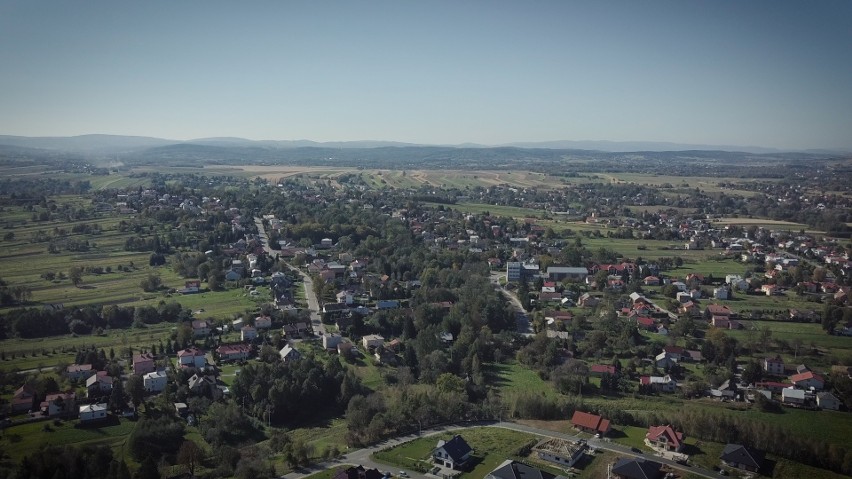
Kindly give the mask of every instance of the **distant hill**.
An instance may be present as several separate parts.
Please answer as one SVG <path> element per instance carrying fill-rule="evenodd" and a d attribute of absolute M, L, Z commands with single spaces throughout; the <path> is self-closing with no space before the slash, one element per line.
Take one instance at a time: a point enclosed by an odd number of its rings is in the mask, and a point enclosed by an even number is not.
<path fill-rule="evenodd" d="M 75 152 L 98 152 L 105 153 L 130 151 L 176 143 L 176 141 L 157 138 L 134 136 L 92 134 L 68 137 L 31 137 L 0 135 L 0 145 L 5 145 L 30 148 L 53 150 L 61 150 Z"/>
<path fill-rule="evenodd" d="M 95 134 L 67 137 L 33 137 L 0 135 L 0 145 L 83 152 L 125 152 L 170 145 L 187 144 L 228 147 L 256 147 L 288 149 L 309 147 L 343 149 L 365 149 L 389 147 L 424 147 L 468 149 L 489 148 L 553 149 L 562 150 L 584 150 L 620 153 L 631 152 L 639 152 L 692 151 L 696 150 L 741 152 L 757 154 L 767 154 L 791 151 L 754 146 L 710 145 L 639 141 L 626 142 L 610 141 L 581 141 L 563 140 L 539 142 L 517 142 L 498 145 L 487 145 L 472 143 L 466 143 L 450 145 L 432 145 L 374 140 L 320 142 L 309 140 L 253 140 L 236 137 L 220 137 L 202 138 L 185 141 L 150 137 Z M 821 154 L 848 153 L 849 151 L 826 149 L 815 149 L 801 152 Z"/>
<path fill-rule="evenodd" d="M 780 152 L 785 150 L 752 146 L 710 145 L 638 141 L 628 142 L 602 141 L 579 141 L 559 140 L 561 141 L 537 142 L 521 142 L 511 143 L 505 146 L 513 146 L 523 148 L 577 149 L 611 152 L 632 152 L 653 151 L 657 152 L 668 151 L 692 151 L 697 150 L 742 152 L 759 154 Z"/>

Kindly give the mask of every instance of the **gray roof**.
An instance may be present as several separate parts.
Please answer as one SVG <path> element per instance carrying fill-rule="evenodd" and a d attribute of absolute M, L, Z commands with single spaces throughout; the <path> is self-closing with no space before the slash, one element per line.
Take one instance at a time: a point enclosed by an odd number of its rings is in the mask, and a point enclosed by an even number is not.
<path fill-rule="evenodd" d="M 622 458 L 612 467 L 612 473 L 617 474 L 623 478 L 636 479 L 655 479 L 659 477 L 662 464 L 654 461 L 639 459 L 632 459 Z"/>
<path fill-rule="evenodd" d="M 759 469 L 761 467 L 763 459 L 763 453 L 745 447 L 745 446 L 737 444 L 727 444 L 724 449 L 720 457 L 723 461 L 731 463 L 741 464 Z"/>
<path fill-rule="evenodd" d="M 550 473 L 519 462 L 507 460 L 488 475 L 496 479 L 554 479 L 557 477 Z"/>

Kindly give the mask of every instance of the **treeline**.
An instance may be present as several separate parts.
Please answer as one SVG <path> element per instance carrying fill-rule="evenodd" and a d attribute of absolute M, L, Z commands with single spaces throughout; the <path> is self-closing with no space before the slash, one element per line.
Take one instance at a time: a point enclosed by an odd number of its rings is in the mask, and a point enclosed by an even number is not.
<path fill-rule="evenodd" d="M 24 457 L 12 476 L 17 479 L 41 479 L 45 478 L 62 479 L 75 479 L 79 478 L 98 479 L 130 479 L 131 475 L 127 463 L 114 457 L 111 448 L 107 446 L 98 446 L 87 445 L 79 447 L 72 446 L 57 447 L 45 446 L 40 448 L 30 455 Z"/>
<path fill-rule="evenodd" d="M 191 310 L 185 309 L 177 302 L 162 302 L 157 307 L 151 306 L 127 307 L 114 305 L 67 308 L 28 308 L 16 309 L 0 315 L 0 338 L 18 337 L 23 338 L 38 338 L 72 333 L 79 334 L 88 334 L 96 330 L 127 328 L 134 325 L 156 324 L 162 322 L 178 322 L 191 320 Z"/>

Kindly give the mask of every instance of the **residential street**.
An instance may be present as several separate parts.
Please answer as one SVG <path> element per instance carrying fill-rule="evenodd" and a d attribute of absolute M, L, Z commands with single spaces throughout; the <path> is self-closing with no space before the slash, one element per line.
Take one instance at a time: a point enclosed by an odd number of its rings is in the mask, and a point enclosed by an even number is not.
<path fill-rule="evenodd" d="M 314 333 L 320 336 L 324 336 L 326 332 L 321 320 L 320 312 L 321 312 L 319 303 L 313 288 L 313 283 L 311 277 L 296 267 L 288 263 L 288 267 L 292 270 L 300 274 L 302 278 L 309 312 Z M 260 217 L 255 217 L 254 219 L 258 232 L 258 238 L 261 242 L 266 253 L 272 257 L 278 253 L 270 247 L 267 233 Z"/>
<path fill-rule="evenodd" d="M 473 427 L 499 427 L 516 431 L 534 434 L 539 436 L 557 438 L 575 441 L 583 438 L 578 435 L 570 435 L 509 422 L 482 422 L 470 424 L 440 427 L 423 431 L 421 435 L 407 435 L 388 440 L 369 447 L 345 453 L 339 460 L 324 462 L 305 469 L 281 476 L 286 479 L 302 479 L 312 474 L 331 468 L 347 465 L 361 465 L 367 468 L 373 468 L 389 472 L 395 476 L 399 476 L 399 470 L 394 466 L 376 462 L 371 460 L 371 455 L 375 452 L 393 446 L 411 441 L 420 437 L 427 437 L 436 435 L 446 431 L 451 431 Z M 644 457 L 669 466 L 678 470 L 709 479 L 721 477 L 712 471 L 696 467 L 685 466 L 649 453 L 644 454 L 632 452 L 630 447 L 619 445 L 606 440 L 593 439 L 586 439 L 589 446 L 596 449 L 610 451 L 626 457 Z M 412 479 L 434 479 L 434 476 L 428 476 L 406 469 L 405 471 Z"/>

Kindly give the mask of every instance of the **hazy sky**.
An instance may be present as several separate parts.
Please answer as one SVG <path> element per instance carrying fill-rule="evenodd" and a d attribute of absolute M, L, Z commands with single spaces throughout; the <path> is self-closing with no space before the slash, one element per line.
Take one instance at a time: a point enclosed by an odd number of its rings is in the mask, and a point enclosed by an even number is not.
<path fill-rule="evenodd" d="M 64 1 L 3 0 L 0 4 L 0 134 L 36 136 L 105 133 L 184 139 L 234 135 L 250 139 L 391 140 L 423 143 L 498 143 L 552 140 L 640 140 L 791 148 L 852 147 L 852 1 L 552 1 L 284 1 L 257 2 L 171 1 Z"/>

